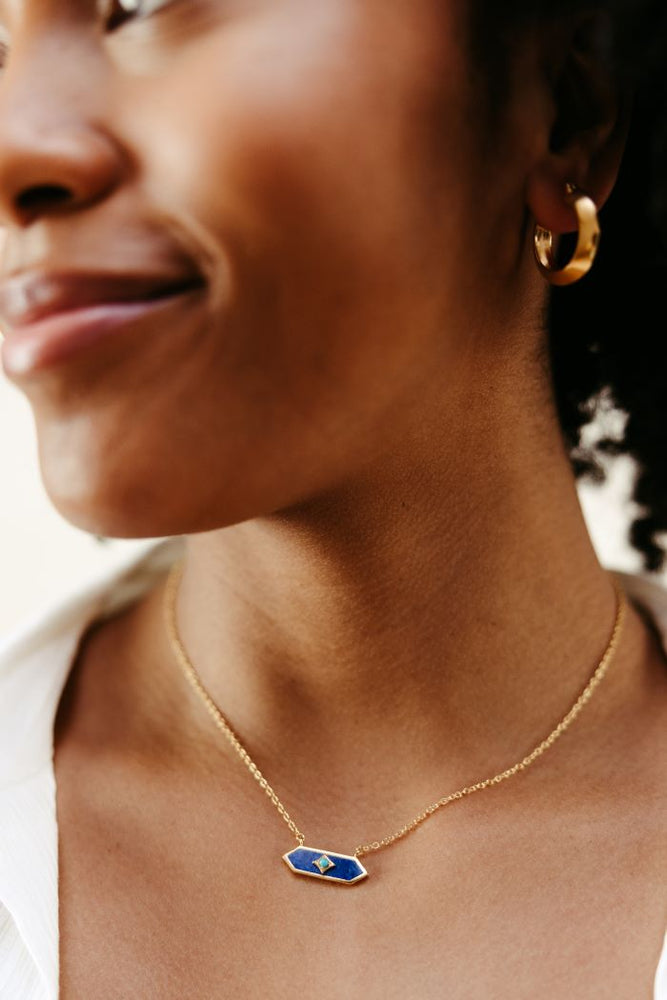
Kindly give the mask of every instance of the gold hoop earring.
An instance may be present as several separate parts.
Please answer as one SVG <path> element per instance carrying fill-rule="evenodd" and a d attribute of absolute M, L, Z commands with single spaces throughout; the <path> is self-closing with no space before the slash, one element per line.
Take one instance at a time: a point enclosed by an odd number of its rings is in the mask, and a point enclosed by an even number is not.
<path fill-rule="evenodd" d="M 566 187 L 566 201 L 575 209 L 578 219 L 578 239 L 576 248 L 570 262 L 560 270 L 555 270 L 553 250 L 553 232 L 537 224 L 535 228 L 534 241 L 535 256 L 539 270 L 552 285 L 561 286 L 572 284 L 586 275 L 593 265 L 598 249 L 600 237 L 597 208 L 593 200 L 578 189 L 575 185 L 568 183 Z"/>

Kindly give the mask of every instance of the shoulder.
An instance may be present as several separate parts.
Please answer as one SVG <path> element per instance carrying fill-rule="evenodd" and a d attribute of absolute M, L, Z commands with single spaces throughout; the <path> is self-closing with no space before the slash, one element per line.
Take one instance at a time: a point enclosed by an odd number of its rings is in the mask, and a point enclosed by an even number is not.
<path fill-rule="evenodd" d="M 57 996 L 58 970 L 58 839 L 53 762 L 53 728 L 58 704 L 83 631 L 92 620 L 111 614 L 138 595 L 174 556 L 171 538 L 132 556 L 131 560 L 100 573 L 40 608 L 0 640 L 0 995 L 44 1000 Z"/>

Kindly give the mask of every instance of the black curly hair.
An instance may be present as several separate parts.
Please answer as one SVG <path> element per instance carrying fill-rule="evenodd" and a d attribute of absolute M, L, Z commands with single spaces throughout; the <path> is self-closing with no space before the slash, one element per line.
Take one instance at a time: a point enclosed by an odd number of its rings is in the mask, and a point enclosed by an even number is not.
<path fill-rule="evenodd" d="M 547 19 L 580 13 L 602 14 L 605 50 L 621 87 L 633 104 L 628 142 L 616 188 L 600 214 L 602 240 L 594 268 L 581 283 L 551 292 L 546 318 L 548 358 L 559 419 L 576 477 L 600 483 L 606 479 L 605 455 L 629 454 L 637 465 L 632 498 L 640 508 L 629 528 L 629 542 L 642 556 L 646 572 L 659 572 L 667 565 L 666 538 L 658 537 L 667 530 L 667 329 L 664 298 L 667 294 L 667 3 L 663 0 L 516 0 L 504 4 L 494 0 L 472 0 L 472 42 L 483 74 L 490 111 L 497 116 L 507 95 L 509 58 L 515 46 L 521 44 L 527 30 Z M 610 405 L 627 416 L 623 431 L 588 444 L 583 432 L 604 405 Z M 578 95 L 571 91 L 564 99 L 575 102 Z"/>

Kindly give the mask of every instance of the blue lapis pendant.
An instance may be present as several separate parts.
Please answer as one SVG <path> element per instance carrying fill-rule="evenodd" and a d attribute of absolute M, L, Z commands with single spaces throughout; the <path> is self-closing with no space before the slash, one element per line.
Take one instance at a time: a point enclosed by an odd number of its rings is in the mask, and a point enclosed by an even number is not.
<path fill-rule="evenodd" d="M 283 859 L 294 874 L 317 878 L 326 881 L 349 885 L 356 883 L 365 878 L 369 874 L 357 857 L 325 850 L 312 848 L 301 845 L 284 855 Z"/>

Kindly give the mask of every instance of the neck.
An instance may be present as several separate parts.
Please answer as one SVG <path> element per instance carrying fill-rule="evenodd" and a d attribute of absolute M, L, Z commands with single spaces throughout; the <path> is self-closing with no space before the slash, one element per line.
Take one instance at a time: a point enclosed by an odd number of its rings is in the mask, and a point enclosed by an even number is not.
<path fill-rule="evenodd" d="M 176 606 L 179 634 L 190 659 L 253 757 L 279 787 L 301 788 L 311 810 L 319 793 L 312 783 L 313 768 L 327 774 L 327 788 L 347 788 L 360 767 L 379 788 L 403 787 L 423 809 L 432 791 L 490 775 L 514 763 L 533 748 L 568 710 L 598 664 L 611 634 L 616 608 L 613 587 L 591 544 L 557 426 L 532 429 L 524 417 L 529 405 L 520 397 L 517 413 L 497 413 L 484 429 L 469 426 L 438 468 L 419 460 L 418 447 L 401 449 L 402 467 L 384 461 L 382 475 L 370 472 L 349 486 L 275 515 L 187 537 L 184 568 Z M 217 745 L 221 738 L 194 703 L 182 726 Z M 173 654 L 161 637 L 161 666 L 174 671 L 162 680 L 182 695 Z"/>

